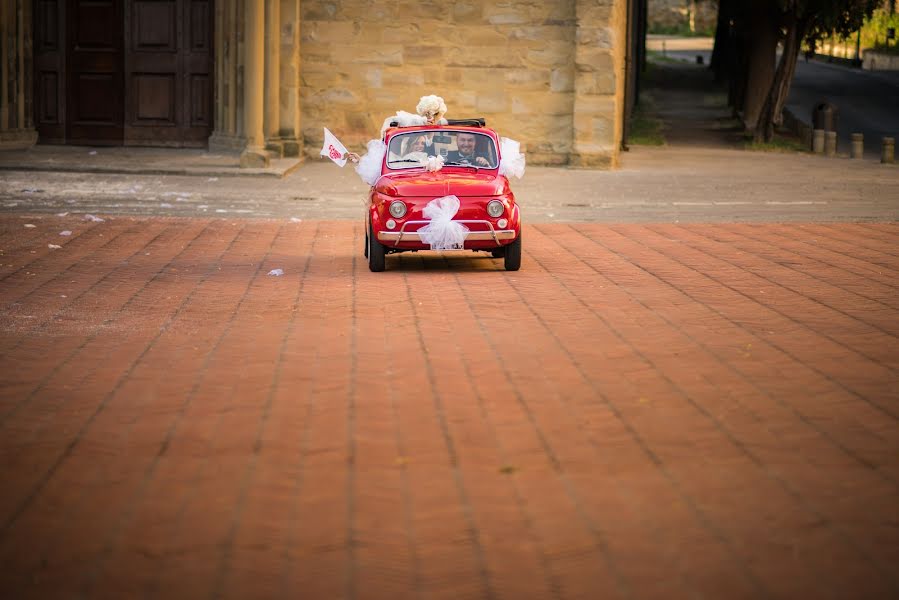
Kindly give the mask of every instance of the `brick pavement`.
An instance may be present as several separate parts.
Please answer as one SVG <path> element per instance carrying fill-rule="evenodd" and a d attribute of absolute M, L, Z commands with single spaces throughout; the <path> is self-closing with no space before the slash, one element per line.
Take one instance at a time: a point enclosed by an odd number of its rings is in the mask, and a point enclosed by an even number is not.
<path fill-rule="evenodd" d="M 888 598 L 899 592 L 899 317 L 899 226 L 890 223 L 793 225 L 543 224 L 526 226 L 523 270 L 509 274 L 487 256 L 460 254 L 390 256 L 385 274 L 367 272 L 357 223 L 113 217 L 100 224 L 65 218 L 7 215 L 0 216 L 0 482 L 0 598 L 682 598 Z"/>

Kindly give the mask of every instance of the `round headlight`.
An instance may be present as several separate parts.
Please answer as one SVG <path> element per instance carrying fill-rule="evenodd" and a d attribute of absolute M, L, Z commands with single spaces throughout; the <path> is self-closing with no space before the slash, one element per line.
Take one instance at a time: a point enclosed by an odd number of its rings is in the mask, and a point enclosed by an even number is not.
<path fill-rule="evenodd" d="M 487 205 L 487 209 L 488 215 L 495 218 L 501 216 L 504 211 L 504 207 L 503 203 L 497 200 L 491 200 Z"/>
<path fill-rule="evenodd" d="M 505 219 L 499 219 L 497 222 L 497 226 L 501 229 L 505 229 L 508 224 L 507 220 Z"/>
<path fill-rule="evenodd" d="M 392 219 L 388 219 L 386 222 L 386 227 L 391 230 L 393 230 L 396 226 L 396 222 Z"/>
<path fill-rule="evenodd" d="M 392 201 L 389 207 L 389 212 L 393 217 L 398 218 L 402 218 L 406 214 L 407 210 L 406 205 L 401 201 Z"/>

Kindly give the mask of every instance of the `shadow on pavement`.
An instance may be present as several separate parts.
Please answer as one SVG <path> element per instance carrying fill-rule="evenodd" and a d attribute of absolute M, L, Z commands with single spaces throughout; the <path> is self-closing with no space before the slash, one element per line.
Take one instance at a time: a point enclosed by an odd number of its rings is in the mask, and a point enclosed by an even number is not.
<path fill-rule="evenodd" d="M 674 146 L 692 146 L 717 147 L 737 149 L 743 147 L 744 139 L 742 125 L 727 105 L 727 91 L 713 80 L 713 75 L 707 66 L 666 59 L 648 61 L 641 93 L 641 105 L 647 113 L 662 120 L 664 124 L 663 133 L 667 144 Z"/>

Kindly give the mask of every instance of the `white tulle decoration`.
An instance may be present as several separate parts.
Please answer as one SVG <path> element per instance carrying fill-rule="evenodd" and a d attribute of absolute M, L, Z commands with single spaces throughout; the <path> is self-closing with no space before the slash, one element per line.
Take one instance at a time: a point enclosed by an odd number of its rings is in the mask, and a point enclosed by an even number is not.
<path fill-rule="evenodd" d="M 437 198 L 429 202 L 423 210 L 423 215 L 431 221 L 418 231 L 423 242 L 429 244 L 432 250 L 447 250 L 462 249 L 466 237 L 469 230 L 465 225 L 453 220 L 460 207 L 460 201 L 454 194 L 443 197 Z"/>
<path fill-rule="evenodd" d="M 428 124 L 428 117 L 400 110 L 394 115 L 387 117 L 384 121 L 380 133 L 382 139 L 386 131 L 390 127 L 390 123 L 396 122 L 398 127 L 408 127 L 424 125 Z M 447 120 L 441 117 L 436 120 L 436 124 L 444 125 L 449 124 Z"/>
<path fill-rule="evenodd" d="M 367 153 L 361 157 L 359 162 L 355 169 L 364 182 L 373 186 L 380 176 L 383 159 L 387 150 L 386 144 L 380 140 L 370 140 L 367 144 Z"/>
<path fill-rule="evenodd" d="M 390 122 L 396 122 L 398 127 L 407 127 L 427 124 L 427 120 L 426 117 L 403 111 L 397 111 L 397 114 L 387 117 L 384 121 L 381 130 L 381 137 L 383 138 L 386 131 L 390 126 Z"/>
<path fill-rule="evenodd" d="M 512 139 L 503 137 L 501 140 L 501 154 L 502 156 L 499 168 L 499 175 L 514 176 L 519 179 L 523 176 L 525 169 L 525 155 L 520 152 L 520 143 Z"/>
<path fill-rule="evenodd" d="M 431 156 L 427 158 L 426 167 L 427 171 L 432 172 L 440 171 L 444 165 L 444 157 L 437 155 L 439 156 Z"/>

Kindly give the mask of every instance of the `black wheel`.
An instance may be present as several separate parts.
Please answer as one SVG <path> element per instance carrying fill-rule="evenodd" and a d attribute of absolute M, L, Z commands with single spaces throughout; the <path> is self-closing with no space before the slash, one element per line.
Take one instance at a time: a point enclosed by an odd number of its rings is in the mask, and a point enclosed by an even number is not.
<path fill-rule="evenodd" d="M 520 269 L 521 259 L 521 232 L 518 237 L 512 244 L 505 246 L 504 259 L 504 266 L 506 271 L 516 271 Z"/>
<path fill-rule="evenodd" d="M 499 258 L 504 257 L 505 253 L 505 249 L 502 247 L 498 247 L 500 248 L 495 248 L 490 251 L 493 258 Z"/>
<path fill-rule="evenodd" d="M 381 272 L 385 270 L 386 264 L 386 249 L 374 236 L 369 224 L 367 237 L 368 239 L 368 262 L 370 271 L 375 272 Z"/>
<path fill-rule="evenodd" d="M 364 254 L 364 255 L 367 259 L 369 255 L 369 239 L 368 228 L 366 225 L 365 233 Z"/>

